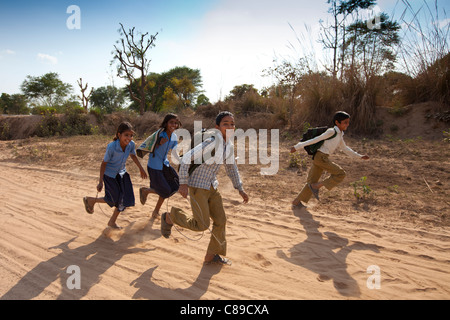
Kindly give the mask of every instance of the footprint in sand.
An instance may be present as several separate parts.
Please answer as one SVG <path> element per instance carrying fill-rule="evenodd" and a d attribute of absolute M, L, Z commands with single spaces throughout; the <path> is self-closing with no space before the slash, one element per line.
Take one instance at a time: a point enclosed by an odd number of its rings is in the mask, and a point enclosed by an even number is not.
<path fill-rule="evenodd" d="M 261 263 L 259 264 L 263 267 L 267 267 L 272 265 L 273 264 L 262 255 L 258 253 L 258 254 L 255 255 L 255 259 Z"/>

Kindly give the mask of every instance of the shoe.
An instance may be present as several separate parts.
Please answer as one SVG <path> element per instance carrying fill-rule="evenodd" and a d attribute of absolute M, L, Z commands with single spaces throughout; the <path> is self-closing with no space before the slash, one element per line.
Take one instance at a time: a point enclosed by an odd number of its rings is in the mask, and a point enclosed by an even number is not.
<path fill-rule="evenodd" d="M 319 201 L 320 201 L 319 196 L 319 189 L 314 189 L 311 184 L 308 184 L 309 187 L 314 197 Z"/>
<path fill-rule="evenodd" d="M 166 212 L 161 215 L 161 233 L 165 238 L 169 238 L 171 234 L 171 229 L 173 225 L 174 224 L 168 224 L 166 221 L 166 214 L 167 216 L 168 212 Z"/>
<path fill-rule="evenodd" d="M 220 265 L 227 265 L 231 266 L 232 263 L 230 259 L 220 257 L 217 253 L 211 261 L 205 261 L 204 264 L 207 265 L 215 264 Z"/>
<path fill-rule="evenodd" d="M 306 206 L 301 202 L 300 202 L 296 205 L 292 204 L 292 209 L 295 209 L 293 210 L 298 209 L 307 208 L 307 206 Z"/>

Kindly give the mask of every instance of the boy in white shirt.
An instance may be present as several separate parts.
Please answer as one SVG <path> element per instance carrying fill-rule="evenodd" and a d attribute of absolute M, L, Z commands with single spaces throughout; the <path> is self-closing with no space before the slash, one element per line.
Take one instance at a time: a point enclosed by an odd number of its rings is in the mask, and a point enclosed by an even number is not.
<path fill-rule="evenodd" d="M 346 174 L 344 170 L 338 165 L 329 160 L 329 155 L 333 154 L 336 149 L 340 149 L 349 156 L 366 160 L 370 158 L 366 155 L 361 155 L 354 151 L 346 145 L 343 139 L 344 131 L 348 128 L 350 121 L 350 114 L 339 110 L 333 117 L 334 128 L 330 128 L 322 134 L 312 139 L 299 143 L 291 148 L 291 154 L 306 146 L 314 144 L 320 141 L 324 140 L 322 145 L 313 157 L 313 164 L 308 174 L 307 182 L 300 193 L 292 203 L 294 207 L 305 207 L 301 202 L 307 203 L 313 194 L 318 201 L 319 199 L 319 188 L 326 187 L 329 191 L 344 180 Z M 318 182 L 324 170 L 330 173 L 330 177 L 320 182 Z"/>

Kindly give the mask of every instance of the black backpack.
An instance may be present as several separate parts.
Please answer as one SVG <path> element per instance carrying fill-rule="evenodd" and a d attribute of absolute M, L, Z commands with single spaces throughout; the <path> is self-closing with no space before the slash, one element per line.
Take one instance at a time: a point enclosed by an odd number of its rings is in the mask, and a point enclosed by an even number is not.
<path fill-rule="evenodd" d="M 300 141 L 302 142 L 310 140 L 322 134 L 329 129 L 327 128 L 329 127 L 324 126 L 322 127 L 309 128 L 303 135 L 301 140 Z M 306 146 L 304 148 L 309 155 L 313 155 L 313 159 L 315 157 L 314 156 L 318 150 L 323 144 L 325 140 L 329 140 L 337 136 L 337 132 L 335 131 L 334 135 L 329 138 L 320 141 L 314 144 Z"/>

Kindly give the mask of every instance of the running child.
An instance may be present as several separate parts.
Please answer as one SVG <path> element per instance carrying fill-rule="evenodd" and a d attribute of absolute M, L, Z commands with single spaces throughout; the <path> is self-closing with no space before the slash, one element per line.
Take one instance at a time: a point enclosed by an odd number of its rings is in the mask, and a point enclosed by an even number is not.
<path fill-rule="evenodd" d="M 178 143 L 177 135 L 173 132 L 181 126 L 181 122 L 176 114 L 168 113 L 159 127 L 163 129 L 158 138 L 156 147 L 154 152 L 149 154 L 147 166 L 148 173 L 150 180 L 150 188 L 141 187 L 139 191 L 140 195 L 140 201 L 143 206 L 146 202 L 149 193 L 155 193 L 159 195 L 159 198 L 152 214 L 152 218 L 155 218 L 159 216 L 159 211 L 165 199 L 169 198 L 179 190 L 179 180 L 177 172 L 171 167 L 168 158 L 169 151 L 176 148 Z"/>
<path fill-rule="evenodd" d="M 211 238 L 204 259 L 204 263 L 231 264 L 230 260 L 222 257 L 227 253 L 226 230 L 226 216 L 221 195 L 218 189 L 217 173 L 224 162 L 227 174 L 246 204 L 249 198 L 244 189 L 234 157 L 234 152 L 232 141 L 228 141 L 226 131 L 235 129 L 234 117 L 232 113 L 225 111 L 220 113 L 216 118 L 217 137 L 207 139 L 185 154 L 181 162 L 179 171 L 180 183 L 179 193 L 186 199 L 188 194 L 193 215 L 191 215 L 176 207 L 172 207 L 171 211 L 163 213 L 161 217 L 161 234 L 168 239 L 171 233 L 173 223 L 187 229 L 200 232 L 210 229 L 210 218 L 212 222 Z M 211 158 L 198 166 L 189 176 L 190 161 L 208 153 L 219 144 L 216 149 L 214 159 L 218 156 L 222 160 L 216 161 Z"/>
<path fill-rule="evenodd" d="M 366 155 L 360 155 L 345 144 L 343 137 L 344 133 L 347 129 L 350 123 L 350 114 L 339 110 L 333 117 L 333 122 L 334 128 L 330 128 L 321 135 L 307 141 L 301 142 L 291 148 L 291 154 L 306 146 L 314 144 L 320 141 L 324 140 L 322 145 L 313 157 L 313 164 L 308 174 L 307 181 L 303 188 L 292 204 L 295 207 L 304 207 L 303 203 L 307 203 L 313 194 L 318 201 L 320 188 L 325 187 L 329 190 L 335 187 L 345 179 L 346 172 L 337 164 L 329 160 L 329 156 L 334 153 L 337 149 L 341 149 L 346 154 L 354 158 L 359 158 L 365 160 L 370 158 Z M 318 182 L 324 170 L 331 174 L 327 179 Z"/>
<path fill-rule="evenodd" d="M 94 211 L 94 205 L 97 203 L 106 203 L 111 207 L 115 208 L 107 226 L 114 228 L 121 228 L 116 225 L 117 216 L 127 208 L 135 205 L 135 200 L 133 188 L 131 180 L 126 168 L 126 162 L 129 155 L 139 169 L 141 177 L 146 180 L 147 175 L 136 156 L 135 145 L 133 138 L 134 132 L 131 124 L 127 122 L 123 122 L 118 127 L 114 141 L 108 144 L 106 150 L 103 160 L 100 167 L 100 173 L 99 182 L 97 186 L 97 191 L 101 192 L 103 188 L 103 184 L 105 184 L 105 195 L 103 198 L 85 197 L 83 199 L 86 211 L 91 215 Z"/>

